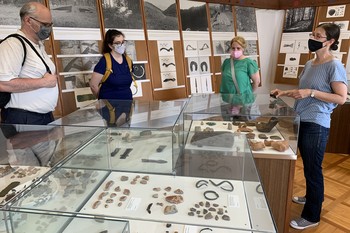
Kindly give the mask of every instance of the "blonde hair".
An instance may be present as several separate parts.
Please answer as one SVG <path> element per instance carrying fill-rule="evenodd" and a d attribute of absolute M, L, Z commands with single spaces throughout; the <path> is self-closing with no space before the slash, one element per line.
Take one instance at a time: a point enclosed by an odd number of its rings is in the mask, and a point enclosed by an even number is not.
<path fill-rule="evenodd" d="M 231 45 L 230 43 L 231 47 L 234 42 L 235 42 L 239 44 L 243 49 L 245 49 L 247 45 L 246 42 L 246 41 L 243 37 L 239 36 L 234 37 L 231 41 Z"/>

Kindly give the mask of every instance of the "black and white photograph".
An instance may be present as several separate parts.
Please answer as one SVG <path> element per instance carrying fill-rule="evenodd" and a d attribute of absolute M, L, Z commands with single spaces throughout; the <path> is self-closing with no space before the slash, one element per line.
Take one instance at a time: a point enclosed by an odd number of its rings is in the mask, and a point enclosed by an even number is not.
<path fill-rule="evenodd" d="M 140 0 L 102 0 L 102 4 L 105 27 L 107 28 L 128 29 L 142 29 L 143 25 L 140 6 Z"/>
<path fill-rule="evenodd" d="M 216 4 L 209 3 L 210 17 L 211 27 L 213 32 L 233 32 L 234 30 L 234 26 L 232 10 L 232 5 Z"/>
<path fill-rule="evenodd" d="M 304 8 L 300 8 L 290 9 L 286 10 L 285 17 L 285 22 L 283 28 L 283 32 L 285 33 L 298 32 L 311 32 L 313 27 L 316 12 L 316 8 L 314 7 L 306 7 Z"/>
<path fill-rule="evenodd" d="M 244 54 L 249 56 L 252 55 L 256 55 L 258 54 L 257 49 L 257 41 L 255 40 L 247 40 L 246 43 L 247 45 L 244 51 Z"/>
<path fill-rule="evenodd" d="M 144 3 L 144 8 L 145 16 L 146 20 L 147 30 L 178 30 L 178 22 L 176 4 L 175 0 L 145 0 Z"/>
<path fill-rule="evenodd" d="M 137 61 L 137 53 L 136 49 L 135 42 L 134 40 L 127 40 L 127 36 L 125 39 L 126 39 L 126 49 L 125 53 L 134 61 Z"/>
<path fill-rule="evenodd" d="M 0 15 L 0 25 L 16 25 L 20 26 L 21 24 L 20 18 L 19 14 L 20 10 L 24 3 L 29 2 L 31 2 L 31 0 L 5 0 L 7 1 L 2 0 L 1 2 L 0 0 L 1 6 L 1 11 L 2 13 Z M 32 0 L 34 1 L 43 3 L 43 1 L 38 0 L 40 1 Z M 6 12 L 6 14 L 3 13 Z"/>
<path fill-rule="evenodd" d="M 60 71 L 65 73 L 72 72 L 78 72 L 89 71 L 93 71 L 93 69 L 97 63 L 99 61 L 100 57 L 73 57 L 75 58 L 67 57 L 62 57 L 64 58 L 59 58 L 61 61 L 62 62 L 63 70 Z"/>
<path fill-rule="evenodd" d="M 74 91 L 76 103 L 77 108 L 81 108 L 90 104 L 96 101 L 96 100 L 95 96 L 91 93 L 91 91 L 89 87 L 85 88 L 82 88 L 74 89 Z"/>
<path fill-rule="evenodd" d="M 49 2 L 53 20 L 54 27 L 60 27 L 83 28 L 99 28 L 98 14 L 97 9 L 96 1 L 92 0 L 65 0 L 67 1 L 59 0 L 50 0 Z"/>
<path fill-rule="evenodd" d="M 136 65 L 134 62 L 133 67 L 133 76 L 135 79 L 136 80 L 144 80 L 146 79 L 145 64 L 137 63 Z"/>
<path fill-rule="evenodd" d="M 64 55 L 83 54 L 100 54 L 98 43 L 99 42 L 95 40 L 91 41 L 68 40 L 61 40 L 59 41 L 60 47 L 60 54 Z"/>
<path fill-rule="evenodd" d="M 202 92 L 202 88 L 201 77 L 199 76 L 193 76 L 195 77 L 190 77 L 190 82 L 191 92 L 192 94 L 197 93 L 204 93 Z"/>
<path fill-rule="evenodd" d="M 334 21 L 334 23 L 338 25 L 342 31 L 347 31 L 349 27 L 349 21 Z"/>
<path fill-rule="evenodd" d="M 184 31 L 208 31 L 208 25 L 206 7 L 206 3 L 201 2 L 197 2 L 185 0 L 180 0 L 180 13 L 181 17 L 182 29 Z"/>
<path fill-rule="evenodd" d="M 214 51 L 214 55 L 220 55 L 225 53 L 225 45 L 224 41 L 213 41 Z"/>
<path fill-rule="evenodd" d="M 88 74 L 83 74 L 65 75 L 63 76 L 65 81 L 66 89 L 72 89 L 89 87 L 89 83 L 91 78 L 92 73 Z"/>
<path fill-rule="evenodd" d="M 257 32 L 257 26 L 256 17 L 255 8 L 249 7 L 244 7 L 236 6 L 235 9 L 235 11 L 237 19 L 237 31 L 240 32 Z"/>

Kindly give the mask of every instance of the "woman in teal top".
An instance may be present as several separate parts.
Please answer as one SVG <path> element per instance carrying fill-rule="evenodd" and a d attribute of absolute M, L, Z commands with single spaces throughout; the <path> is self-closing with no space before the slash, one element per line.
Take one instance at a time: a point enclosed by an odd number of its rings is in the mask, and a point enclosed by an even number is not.
<path fill-rule="evenodd" d="M 222 79 L 220 89 L 220 93 L 224 94 L 222 99 L 226 102 L 232 103 L 232 100 L 229 100 L 227 94 L 241 94 L 242 98 L 248 99 L 242 103 L 244 105 L 246 101 L 253 102 L 248 100 L 254 97 L 253 92 L 256 90 L 260 83 L 259 69 L 256 62 L 242 54 L 246 46 L 246 42 L 244 38 L 239 36 L 235 36 L 231 41 L 231 57 L 225 60 L 222 65 L 221 70 Z M 239 89 L 238 91 L 232 77 L 231 70 L 231 60 L 233 60 L 235 75 Z M 224 97 L 227 96 L 227 98 Z"/>

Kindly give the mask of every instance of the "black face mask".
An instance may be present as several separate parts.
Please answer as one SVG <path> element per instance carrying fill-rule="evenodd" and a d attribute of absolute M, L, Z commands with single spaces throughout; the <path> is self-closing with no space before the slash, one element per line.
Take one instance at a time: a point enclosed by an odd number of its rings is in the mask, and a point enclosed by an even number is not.
<path fill-rule="evenodd" d="M 308 42 L 308 47 L 311 52 L 314 52 L 322 48 L 323 48 L 323 42 L 317 41 L 318 40 L 309 39 Z"/>

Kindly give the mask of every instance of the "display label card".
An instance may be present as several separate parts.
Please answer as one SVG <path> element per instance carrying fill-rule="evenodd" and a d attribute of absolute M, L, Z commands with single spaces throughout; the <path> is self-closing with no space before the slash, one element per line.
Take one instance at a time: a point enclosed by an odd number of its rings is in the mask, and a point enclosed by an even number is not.
<path fill-rule="evenodd" d="M 137 210 L 141 202 L 141 198 L 136 198 L 132 197 L 132 199 L 131 197 L 126 207 L 126 210 L 129 211 L 133 211 Z"/>
<path fill-rule="evenodd" d="M 254 197 L 254 201 L 256 209 L 267 209 L 267 205 L 265 199 L 262 197 Z"/>
<path fill-rule="evenodd" d="M 236 208 L 240 208 L 239 196 L 237 195 L 228 195 L 228 206 L 231 207 Z"/>
<path fill-rule="evenodd" d="M 184 233 L 197 233 L 198 231 L 198 227 L 196 226 L 190 226 L 186 225 L 184 229 Z"/>

